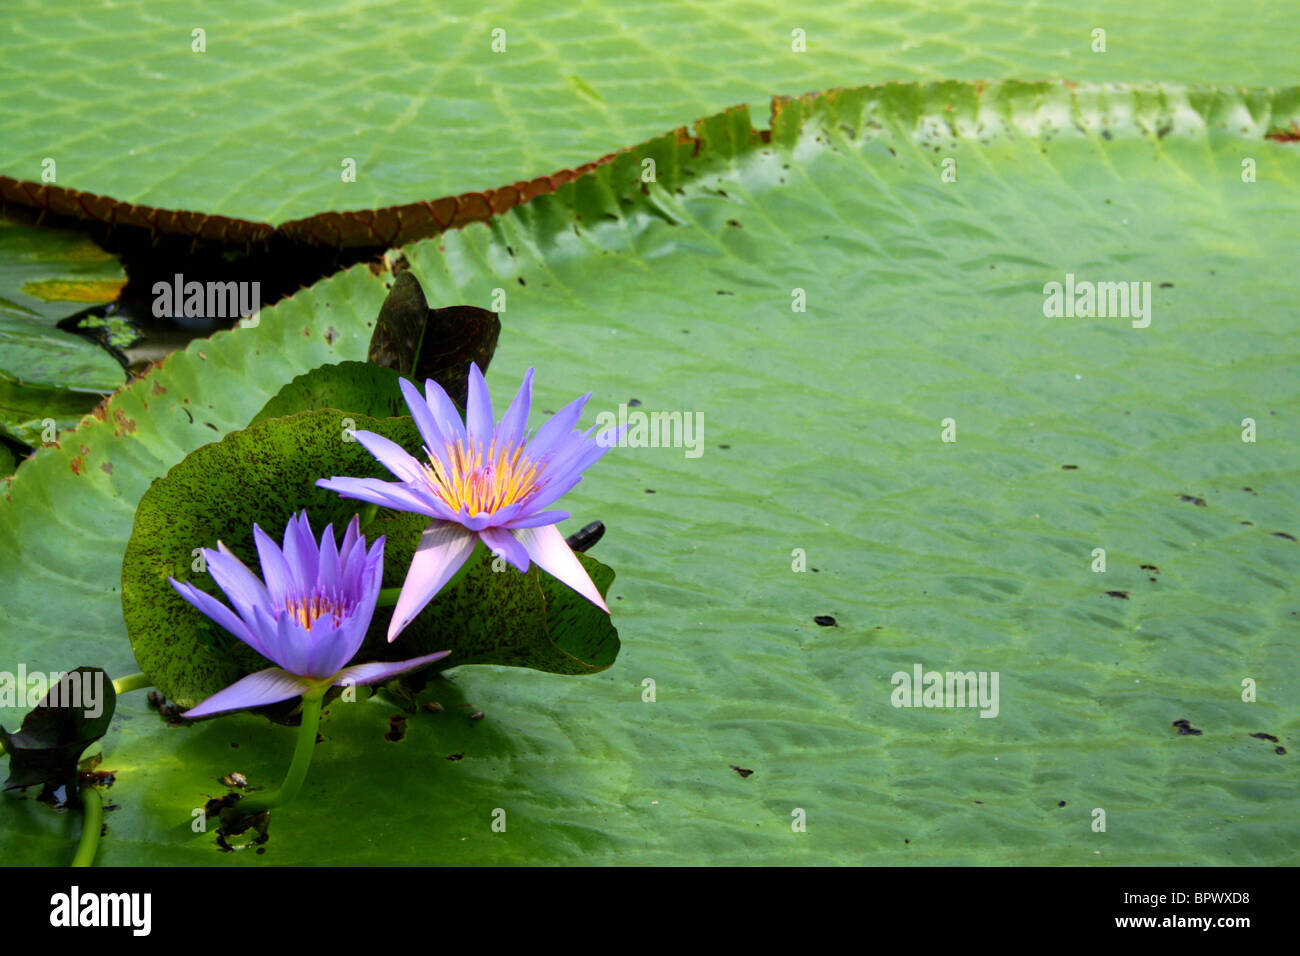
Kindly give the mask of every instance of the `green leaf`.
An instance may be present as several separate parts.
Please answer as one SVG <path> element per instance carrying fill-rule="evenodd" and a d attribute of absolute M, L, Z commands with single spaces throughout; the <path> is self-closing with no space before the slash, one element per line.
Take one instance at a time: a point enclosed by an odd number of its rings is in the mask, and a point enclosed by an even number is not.
<path fill-rule="evenodd" d="M 114 256 L 77 231 L 36 226 L 0 214 L 0 320 L 24 320 L 50 329 L 59 320 L 90 307 L 116 300 L 127 279 L 122 267 Z"/>
<path fill-rule="evenodd" d="M 91 314 L 82 317 L 76 323 L 76 328 L 95 337 L 112 348 L 122 350 L 127 349 L 140 342 L 143 337 L 137 328 L 127 319 L 120 314 L 100 315 Z"/>
<path fill-rule="evenodd" d="M 26 386 L 0 376 L 0 431 L 34 448 L 57 438 L 58 433 L 74 426 L 91 411 L 102 398 L 98 395 L 57 389 Z M 48 430 L 52 425 L 54 432 Z"/>
<path fill-rule="evenodd" d="M 323 365 L 296 377 L 282 388 L 249 423 L 255 424 L 266 419 L 291 415 L 304 410 L 330 408 L 354 412 L 371 417 L 391 417 L 405 415 L 407 408 L 398 384 L 398 373 L 366 362 L 350 361 Z"/>
<path fill-rule="evenodd" d="M 20 730 L 12 734 L 0 726 L 0 741 L 9 757 L 10 772 L 4 789 L 9 790 L 41 784 L 68 787 L 68 799 L 75 805 L 77 789 L 75 785 L 78 761 L 86 747 L 103 737 L 108 730 L 116 707 L 116 694 L 111 680 L 101 668 L 78 667 L 54 681 L 37 705 L 24 716 Z M 10 691 L 25 693 L 27 689 L 10 685 Z M 14 675 L 6 674 L 4 680 L 14 682 Z"/>
<path fill-rule="evenodd" d="M 151 487 L 141 501 L 122 567 L 122 609 L 137 661 L 159 691 L 185 708 L 191 707 L 250 673 L 273 665 L 180 598 L 168 580 L 190 581 L 222 601 L 227 600 L 200 562 L 197 549 L 223 543 L 251 568 L 259 567 L 251 527 L 256 524 L 278 541 L 290 516 L 305 508 L 317 534 L 332 523 L 337 537 L 362 504 L 316 486 L 317 479 L 333 476 L 392 478 L 361 444 L 346 439 L 345 428 L 373 431 L 413 450 L 422 442 L 410 417 L 377 419 L 331 408 L 266 420 L 195 451 Z M 608 667 L 618 652 L 617 634 L 605 613 L 565 588 L 584 608 L 539 581 L 540 571 L 494 570 L 490 558 L 469 571 L 461 588 L 440 594 L 395 644 L 386 640 L 388 613 L 379 613 L 355 661 L 402 660 L 446 649 L 456 652 L 436 665 L 438 669 L 469 663 L 512 664 L 563 673 L 588 673 Z M 385 533 L 384 587 L 401 586 L 427 517 L 392 513 L 367 530 L 368 540 Z M 607 588 L 613 573 L 605 569 L 599 576 Z M 600 564 L 583 556 L 593 569 Z"/>
<path fill-rule="evenodd" d="M 0 347 L 5 358 L 0 365 L 0 374 L 15 385 L 88 393 L 92 393 L 91 403 L 120 386 L 126 379 L 125 370 L 108 352 L 78 335 L 25 320 L 0 316 Z"/>
<path fill-rule="evenodd" d="M 37 228 L 0 215 L 0 431 L 31 446 L 40 445 L 45 419 L 53 419 L 57 430 L 69 427 L 92 409 L 102 396 L 120 386 L 127 379 L 124 369 L 108 352 L 84 337 L 54 327 L 59 320 L 92 305 L 114 300 L 126 280 L 121 267 L 115 258 L 78 233 L 65 230 Z"/>
<path fill-rule="evenodd" d="M 0 38 L 0 59 L 15 78 L 0 90 L 4 154 L 0 195 L 63 212 L 190 235 L 198 231 L 243 242 L 287 224 L 320 241 L 382 245 L 413 222 L 435 228 L 464 217 L 482 218 L 569 179 L 561 172 L 739 103 L 753 103 L 756 117 L 765 121 L 771 95 L 889 81 L 982 80 L 1010 76 L 1105 83 L 1117 80 L 1268 86 L 1294 82 L 1294 63 L 1283 37 L 1294 19 L 1285 3 L 1244 16 L 1226 4 L 1190 8 L 1174 0 L 1015 8 L 980 1 L 884 3 L 865 16 L 854 0 L 831 0 L 798 17 L 776 1 L 717 0 L 705 11 L 684 0 L 609 10 L 595 0 L 564 4 L 544 12 L 525 0 L 443 15 L 388 18 L 380 6 L 326 0 L 306 17 L 289 1 L 236 0 L 207 11 L 192 26 L 128 3 L 97 9 L 89 20 L 78 0 L 41 0 L 11 14 L 25 26 Z M 400 206 L 397 215 L 341 214 Z M 57 160 L 57 182 L 46 185 L 47 160 Z M 1094 51 L 1097 28 L 1107 31 L 1105 53 Z M 126 62 L 149 64 L 143 75 L 120 68 Z M 157 214 L 156 210 L 191 210 L 202 215 Z M 320 90 L 331 89 L 328 109 L 322 108 Z M 49 63 L 77 65 L 51 74 Z"/>
<path fill-rule="evenodd" d="M 562 502 L 609 525 L 600 555 L 621 570 L 609 597 L 624 645 L 614 667 L 577 682 L 523 669 L 459 668 L 427 688 L 444 712 L 410 717 L 401 741 L 387 738 L 394 705 L 383 697 L 330 707 L 303 798 L 273 823 L 266 855 L 224 854 L 188 823 L 229 771 L 274 787 L 293 747 L 289 731 L 242 714 L 181 731 L 166 729 L 134 694 L 104 744 L 119 768 L 116 812 L 100 858 L 109 865 L 393 864 L 642 863 L 1213 865 L 1290 863 L 1300 832 L 1295 767 L 1300 659 L 1290 652 L 1300 558 L 1296 526 L 1294 259 L 1300 156 L 1281 133 L 1300 119 L 1298 91 L 1022 84 L 898 84 L 784 102 L 766 143 L 739 112 L 701 121 L 695 142 L 657 141 L 657 182 L 641 183 L 642 150 L 490 222 L 403 249 L 431 301 L 489 304 L 493 288 L 511 289 L 489 385 L 507 395 L 534 365 L 536 420 L 590 389 L 583 427 L 602 411 L 703 413 L 702 444 L 613 448 Z M 130 669 L 117 577 L 135 506 L 149 484 L 200 444 L 244 425 L 288 379 L 326 362 L 364 359 L 385 283 L 363 264 L 262 312 L 261 326 L 200 341 L 113 397 L 103 415 L 21 465 L 0 505 L 0 578 L 6 585 L 0 656 L 50 668 L 70 658 Z M 1077 279 L 1152 282 L 1152 321 L 1044 316 L 1045 283 Z M 892 706 L 893 674 L 925 670 L 1000 672 L 1000 712 Z M 15 801 L 0 816 L 0 853 L 17 863 L 61 860 L 68 840 L 47 808 Z M 485 807 L 508 811 L 508 839 L 490 831 Z M 1091 831 L 1094 807 L 1107 810 L 1107 833 Z M 807 811 L 807 832 L 791 831 L 794 809 Z M 1107 571 L 1091 571 L 1096 547 L 1107 549 Z M 1241 441 L 1245 417 L 1257 423 L 1258 441 Z M 943 419 L 954 418 L 957 442 L 942 441 Z M 1020 62 L 1047 64 L 1047 46 Z M 1179 735 L 1181 718 L 1204 734 Z"/>

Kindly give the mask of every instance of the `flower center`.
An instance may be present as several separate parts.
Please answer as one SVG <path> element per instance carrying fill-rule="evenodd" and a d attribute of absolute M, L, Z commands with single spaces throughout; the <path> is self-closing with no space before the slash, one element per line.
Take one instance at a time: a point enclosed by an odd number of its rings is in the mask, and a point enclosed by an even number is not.
<path fill-rule="evenodd" d="M 316 621 L 327 614 L 333 617 L 336 625 L 350 610 L 348 604 L 339 598 L 327 596 L 315 590 L 310 596 L 286 598 L 285 608 L 295 620 L 309 632 Z"/>
<path fill-rule="evenodd" d="M 498 449 L 493 441 L 485 455 L 480 444 L 468 449 L 458 441 L 446 449 L 450 465 L 444 469 L 442 463 L 425 448 L 430 463 L 421 465 L 428 485 L 449 507 L 458 512 L 464 508 L 469 515 L 492 514 L 504 507 L 522 501 L 532 493 L 541 469 L 539 465 L 523 457 L 523 446 Z"/>

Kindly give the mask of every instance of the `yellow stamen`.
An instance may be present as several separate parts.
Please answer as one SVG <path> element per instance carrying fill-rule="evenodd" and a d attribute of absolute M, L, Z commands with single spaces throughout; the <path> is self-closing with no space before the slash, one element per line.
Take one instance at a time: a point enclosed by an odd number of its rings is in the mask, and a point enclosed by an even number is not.
<path fill-rule="evenodd" d="M 309 632 L 314 622 L 327 614 L 334 616 L 336 625 L 346 611 L 342 601 L 325 597 L 317 593 L 308 597 L 286 598 L 286 610 Z"/>
<path fill-rule="evenodd" d="M 497 449 L 495 440 L 484 454 L 480 444 L 468 450 L 462 442 L 458 441 L 445 450 L 450 465 L 446 469 L 435 456 L 429 454 L 429 463 L 422 466 L 429 488 L 457 513 L 463 506 L 470 515 L 490 514 L 524 499 L 533 491 L 541 470 L 537 463 L 523 457 L 523 446 Z"/>

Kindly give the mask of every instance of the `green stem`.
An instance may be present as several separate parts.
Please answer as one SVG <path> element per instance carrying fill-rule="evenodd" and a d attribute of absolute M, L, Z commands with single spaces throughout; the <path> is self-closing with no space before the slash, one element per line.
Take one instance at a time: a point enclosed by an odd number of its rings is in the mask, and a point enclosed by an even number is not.
<path fill-rule="evenodd" d="M 376 518 L 379 506 L 373 503 L 368 503 L 364 505 L 359 513 L 359 534 L 365 535 L 370 525 Z"/>
<path fill-rule="evenodd" d="M 128 692 L 153 686 L 153 682 L 144 673 L 138 673 L 113 680 L 113 685 L 115 693 L 119 695 Z"/>
<path fill-rule="evenodd" d="M 323 699 L 328 688 L 328 684 L 304 693 L 301 724 L 293 757 L 284 782 L 278 790 L 240 801 L 237 805 L 238 812 L 243 815 L 255 814 L 289 803 L 298 793 L 306 777 L 315 747 Z"/>
<path fill-rule="evenodd" d="M 83 784 L 80 790 L 83 806 L 83 827 L 76 854 L 71 865 L 75 867 L 92 867 L 101 837 L 103 804 L 99 790 L 92 784 Z"/>

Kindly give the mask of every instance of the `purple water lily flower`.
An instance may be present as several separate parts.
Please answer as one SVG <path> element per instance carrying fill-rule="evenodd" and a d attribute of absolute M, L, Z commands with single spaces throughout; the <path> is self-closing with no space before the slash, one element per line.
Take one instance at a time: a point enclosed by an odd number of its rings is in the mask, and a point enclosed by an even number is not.
<path fill-rule="evenodd" d="M 304 511 L 290 520 L 285 530 L 283 550 L 254 523 L 253 530 L 264 579 L 260 580 L 221 542 L 217 550 L 201 549 L 210 572 L 233 606 L 234 610 L 192 585 L 168 578 L 176 591 L 192 605 L 277 666 L 248 675 L 182 715 L 188 718 L 276 703 L 327 685 L 362 685 L 382 680 L 447 656 L 448 650 L 400 662 L 378 662 L 345 667 L 363 643 L 381 586 L 384 538 L 378 538 L 367 552 L 356 515 L 349 523 L 341 547 L 336 547 L 332 524 L 325 528 L 318 547 Z"/>
<path fill-rule="evenodd" d="M 555 525 L 570 516 L 567 512 L 544 510 L 580 482 L 583 471 L 601 457 L 623 432 L 614 427 L 593 438 L 594 427 L 584 434 L 574 429 L 590 393 L 573 401 L 533 434 L 524 432 L 532 398 L 533 369 L 528 370 L 519 391 L 499 423 L 495 426 L 491 399 L 480 369 L 471 363 L 464 423 L 448 394 L 434 380 L 426 380 L 424 397 L 410 381 L 400 379 L 400 386 L 425 445 L 426 461 L 417 460 L 388 438 L 363 430 L 351 434 L 400 480 L 394 483 L 370 478 L 333 477 L 316 483 L 348 497 L 433 518 L 423 533 L 393 613 L 388 632 L 390 642 L 406 627 L 468 560 L 479 540 L 522 572 L 529 569 L 530 560 L 608 613 L 604 600 Z"/>

